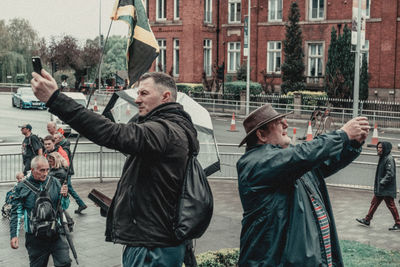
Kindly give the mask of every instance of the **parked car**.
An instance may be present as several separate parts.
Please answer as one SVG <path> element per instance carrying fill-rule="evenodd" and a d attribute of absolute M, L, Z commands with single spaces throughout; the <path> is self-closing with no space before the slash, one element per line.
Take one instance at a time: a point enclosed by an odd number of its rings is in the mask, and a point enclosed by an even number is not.
<path fill-rule="evenodd" d="M 69 137 L 67 136 L 73 135 L 77 135 L 78 133 L 74 130 L 67 124 L 60 120 L 56 115 L 50 114 L 50 121 L 52 121 L 56 123 L 57 124 L 57 128 L 62 128 L 64 132 L 64 136 Z M 79 92 L 61 92 L 64 94 L 75 100 L 78 103 L 84 106 L 85 108 L 87 105 L 87 100 L 84 94 Z"/>
<path fill-rule="evenodd" d="M 34 95 L 31 87 L 21 87 L 19 88 L 18 88 L 16 93 L 13 94 L 12 99 L 12 106 L 14 107 L 18 107 L 22 109 L 46 109 L 45 103 L 37 99 L 35 95 Z"/>

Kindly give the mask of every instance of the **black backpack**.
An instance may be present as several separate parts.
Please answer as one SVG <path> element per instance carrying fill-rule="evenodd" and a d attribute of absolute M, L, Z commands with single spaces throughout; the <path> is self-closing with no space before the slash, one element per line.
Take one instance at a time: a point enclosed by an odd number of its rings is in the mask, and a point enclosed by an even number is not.
<path fill-rule="evenodd" d="M 188 161 L 181 192 L 176 212 L 176 219 L 174 225 L 174 231 L 175 235 L 178 240 L 188 240 L 201 237 L 208 227 L 213 213 L 213 196 L 205 173 L 196 156 L 191 154 Z"/>
<path fill-rule="evenodd" d="M 57 214 L 54 208 L 53 209 L 53 204 L 49 195 L 48 190 L 52 182 L 53 178 L 49 177 L 44 190 L 40 191 L 31 183 L 25 179 L 23 182 L 28 188 L 36 194 L 36 198 L 34 208 L 31 210 L 30 221 L 29 225 L 32 233 L 38 238 L 50 240 L 58 238 Z"/>
<path fill-rule="evenodd" d="M 31 140 L 34 135 L 37 139 L 38 137 L 39 142 L 43 152 L 45 151 L 44 140 L 43 138 L 38 136 L 38 135 L 31 134 L 29 138 L 29 146 L 30 146 L 32 151 L 34 155 L 39 155 L 35 152 L 37 151 L 34 151 L 32 144 L 32 140 Z"/>

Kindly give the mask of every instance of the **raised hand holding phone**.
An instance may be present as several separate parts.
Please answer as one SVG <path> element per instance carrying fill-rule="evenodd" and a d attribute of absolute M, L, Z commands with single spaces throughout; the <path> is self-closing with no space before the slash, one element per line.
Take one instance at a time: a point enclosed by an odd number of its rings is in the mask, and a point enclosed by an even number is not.
<path fill-rule="evenodd" d="M 42 66 L 40 57 L 32 57 L 32 63 L 34 72 L 39 73 L 37 74 L 41 75 Z"/>

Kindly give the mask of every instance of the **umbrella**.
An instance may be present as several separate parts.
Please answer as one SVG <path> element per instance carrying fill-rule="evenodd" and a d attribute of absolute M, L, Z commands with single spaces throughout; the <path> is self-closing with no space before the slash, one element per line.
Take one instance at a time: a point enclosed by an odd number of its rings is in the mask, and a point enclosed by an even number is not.
<path fill-rule="evenodd" d="M 211 118 L 209 112 L 203 107 L 186 94 L 178 92 L 177 97 L 177 102 L 181 104 L 186 112 L 191 116 L 194 125 L 198 133 L 198 138 L 200 145 L 200 151 L 197 157 L 207 176 L 211 175 L 220 169 L 220 162 L 217 144 L 214 136 Z M 137 88 L 130 89 L 121 91 L 114 93 L 102 114 L 115 122 L 120 123 L 126 123 L 134 116 L 138 113 L 138 107 L 135 101 L 137 94 Z"/>

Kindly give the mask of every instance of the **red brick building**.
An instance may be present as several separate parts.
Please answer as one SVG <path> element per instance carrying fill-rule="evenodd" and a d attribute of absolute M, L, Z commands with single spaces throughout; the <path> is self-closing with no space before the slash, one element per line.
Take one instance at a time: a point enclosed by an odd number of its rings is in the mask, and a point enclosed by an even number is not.
<path fill-rule="evenodd" d="M 203 72 L 211 79 L 213 65 L 225 63 L 225 74 L 234 76 L 238 67 L 246 64 L 247 57 L 243 57 L 244 21 L 248 13 L 248 0 L 145 0 L 152 28 L 161 48 L 161 54 L 152 70 L 161 70 L 174 75 L 178 82 L 201 82 Z M 366 42 L 363 49 L 367 54 L 371 79 L 369 83 L 370 99 L 400 100 L 400 0 L 367 0 Z M 308 85 L 319 87 L 323 82 L 332 26 L 342 31 L 345 24 L 351 27 L 352 7 L 352 0 L 298 0 L 301 15 L 300 22 L 303 33 L 303 49 L 305 56 L 304 60 Z M 285 23 L 288 17 L 291 0 L 251 0 L 251 58 L 251 80 L 263 82 L 263 72 L 274 73 L 279 77 L 273 80 L 279 86 L 280 82 L 280 67 L 283 62 L 283 41 L 285 37 Z"/>

